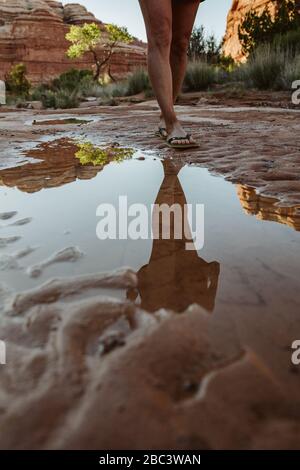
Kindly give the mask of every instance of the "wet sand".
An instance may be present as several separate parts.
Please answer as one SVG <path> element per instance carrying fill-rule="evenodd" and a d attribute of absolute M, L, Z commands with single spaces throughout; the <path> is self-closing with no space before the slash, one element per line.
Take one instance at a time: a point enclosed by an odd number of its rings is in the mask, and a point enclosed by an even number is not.
<path fill-rule="evenodd" d="M 40 120 L 60 119 L 64 113 L 38 113 L 31 111 L 5 114 L 1 120 L 0 195 L 0 274 L 1 338 L 7 341 L 7 364 L 0 369 L 0 409 L 4 432 L 0 439 L 0 447 L 15 449 L 81 448 L 116 449 L 221 449 L 299 448 L 300 425 L 299 402 L 300 368 L 291 364 L 291 343 L 300 338 L 299 295 L 300 244 L 299 132 L 300 112 L 296 110 L 205 106 L 200 103 L 178 107 L 181 117 L 201 143 L 200 150 L 178 153 L 167 149 L 153 133 L 157 117 L 156 104 L 150 102 L 135 105 L 75 111 L 73 115 L 92 120 L 86 124 L 57 124 L 57 128 L 30 123 Z M 202 202 L 206 209 L 204 249 L 197 251 L 185 251 L 185 239 L 101 242 L 96 237 L 96 206 L 102 202 L 116 202 L 119 194 L 127 194 L 130 202 L 180 204 Z M 137 148 L 130 159 L 117 163 L 111 158 L 101 165 L 82 165 L 75 156 L 78 140 Z M 212 175 L 206 168 L 234 183 Z M 101 113 L 101 121 L 93 120 L 97 112 Z"/>

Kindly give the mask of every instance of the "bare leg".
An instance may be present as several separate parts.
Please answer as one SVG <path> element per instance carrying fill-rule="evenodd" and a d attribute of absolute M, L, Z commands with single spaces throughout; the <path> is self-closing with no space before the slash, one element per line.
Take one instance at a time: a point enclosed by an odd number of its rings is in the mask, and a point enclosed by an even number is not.
<path fill-rule="evenodd" d="M 140 0 L 141 7 L 145 22 L 148 41 L 148 66 L 150 79 L 157 99 L 166 123 L 167 129 L 171 130 L 177 120 L 176 117 L 173 104 L 173 94 L 172 75 L 170 63 L 170 55 L 172 35 L 172 0 Z"/>
<path fill-rule="evenodd" d="M 177 136 L 182 137 L 186 136 L 186 132 L 182 128 L 175 114 L 173 99 L 173 81 L 170 60 L 172 37 L 172 0 L 139 0 L 145 21 L 148 40 L 148 66 L 150 79 L 164 119 L 166 129 L 169 137 Z M 182 143 L 189 143 L 188 139 L 180 142 Z"/>
<path fill-rule="evenodd" d="M 172 16 L 173 20 L 172 25 L 172 38 L 170 59 L 173 81 L 173 97 L 175 102 L 178 96 L 181 91 L 185 75 L 187 64 L 187 54 L 190 38 L 192 31 L 199 6 L 201 0 L 188 0 L 184 1 L 180 0 L 172 0 Z"/>
<path fill-rule="evenodd" d="M 190 38 L 199 6 L 201 0 L 190 0 L 186 1 L 178 0 L 172 0 L 172 39 L 170 55 L 170 62 L 172 73 L 173 97 L 173 101 L 175 104 L 177 98 L 181 91 L 186 71 L 188 58 L 187 54 Z M 160 127 L 164 127 L 163 115 L 161 115 Z"/>

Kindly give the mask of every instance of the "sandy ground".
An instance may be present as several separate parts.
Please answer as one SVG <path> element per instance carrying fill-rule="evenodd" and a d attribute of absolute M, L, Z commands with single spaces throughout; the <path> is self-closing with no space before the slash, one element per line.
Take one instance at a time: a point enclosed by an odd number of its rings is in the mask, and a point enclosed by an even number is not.
<path fill-rule="evenodd" d="M 177 107 L 178 113 L 187 130 L 191 131 L 200 144 L 198 150 L 175 152 L 167 148 L 155 135 L 158 110 L 154 101 L 110 107 L 99 107 L 59 112 L 50 112 L 21 111 L 7 113 L 0 108 L 0 169 L 9 166 L 15 166 L 17 162 L 24 161 L 24 150 L 34 147 L 38 142 L 59 136 L 66 136 L 102 140 L 106 142 L 115 142 L 127 146 L 131 145 L 143 150 L 158 150 L 161 156 L 170 156 L 182 162 L 206 167 L 216 173 L 223 175 L 231 181 L 252 186 L 265 195 L 277 197 L 286 205 L 298 204 L 300 200 L 300 143 L 299 139 L 300 111 L 294 106 L 290 109 L 286 94 L 277 96 L 275 102 L 271 95 L 262 94 L 258 100 L 251 95 L 244 99 L 224 98 L 205 98 L 198 94 L 184 96 L 181 100 L 182 105 Z M 45 120 L 61 116 L 85 116 L 88 120 L 91 114 L 96 118 L 96 122 L 90 124 L 87 131 L 84 125 L 77 125 L 74 132 L 74 125 L 64 126 L 31 126 L 32 120 Z"/>
<path fill-rule="evenodd" d="M 271 312 L 260 320 L 266 327 L 267 334 L 251 328 L 258 319 L 245 314 L 237 325 L 230 313 L 210 315 L 197 305 L 191 306 L 180 316 L 164 309 L 151 314 L 127 302 L 116 300 L 113 295 L 114 289 L 134 289 L 137 284 L 136 273 L 126 270 L 120 272 L 50 283 L 42 288 L 11 296 L 3 285 L 0 291 L 0 305 L 6 313 L 1 318 L 1 332 L 10 342 L 10 361 L 1 372 L 0 414 L 4 432 L 0 440 L 0 448 L 118 448 L 225 449 L 300 448 L 299 371 L 289 365 L 290 345 L 287 341 L 291 332 L 299 327 L 299 305 L 294 298 L 295 310 L 287 325 L 281 315 L 273 322 Z M 0 182 L 2 169 L 27 161 L 26 151 L 42 142 L 63 137 L 112 142 L 158 152 L 180 162 L 203 166 L 239 184 L 245 200 L 252 186 L 265 195 L 278 198 L 282 206 L 300 205 L 300 110 L 239 104 L 211 104 L 190 96 L 178 109 L 179 116 L 200 143 L 200 149 L 178 153 L 169 149 L 154 134 L 157 118 L 157 108 L 155 102 L 57 112 L 17 111 L 0 113 Z M 79 125 L 30 126 L 33 120 L 48 120 L 62 114 L 96 119 L 87 126 Z M 108 289 L 111 295 L 99 296 L 98 287 Z M 90 292 L 86 298 L 76 298 L 77 292 Z M 99 339 L 103 349 L 100 356 L 95 344 Z M 276 337 L 276 357 L 270 346 Z"/>

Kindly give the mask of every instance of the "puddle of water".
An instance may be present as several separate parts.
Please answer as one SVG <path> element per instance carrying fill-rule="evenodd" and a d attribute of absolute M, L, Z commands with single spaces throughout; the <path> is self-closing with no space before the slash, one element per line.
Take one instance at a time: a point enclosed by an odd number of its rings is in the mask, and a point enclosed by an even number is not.
<path fill-rule="evenodd" d="M 42 144 L 29 154 L 38 162 L 0 171 L 0 188 L 1 212 L 17 214 L 7 221 L 1 221 L 0 236 L 2 241 L 0 255 L 5 257 L 0 279 L 17 292 L 37 286 L 51 278 L 103 272 L 129 265 L 138 275 L 138 287 L 118 292 L 118 297 L 131 299 L 148 311 L 154 311 L 162 307 L 180 312 L 195 302 L 211 312 L 217 309 L 241 309 L 276 312 L 299 309 L 300 300 L 299 289 L 300 234 L 299 211 L 295 208 L 280 208 L 275 201 L 256 195 L 254 189 L 233 185 L 201 168 L 181 165 L 174 160 L 161 161 L 149 156 L 141 162 L 138 153 L 127 153 L 121 148 L 116 158 L 115 148 L 110 148 L 110 157 L 103 160 L 103 155 L 96 152 L 94 147 L 82 148 L 74 142 L 62 139 L 48 144 Z M 118 207 L 118 197 L 126 194 L 129 204 L 141 203 L 150 208 L 151 204 L 205 204 L 205 246 L 198 252 L 185 250 L 186 240 L 112 240 L 100 241 L 96 236 L 96 209 L 100 203 L 110 203 Z M 66 252 L 61 250 L 81 253 L 74 259 L 57 259 L 54 254 Z M 37 277 L 29 275 L 36 266 L 43 266 Z M 75 153 L 85 149 L 84 157 L 75 158 Z M 90 150 L 89 162 L 86 157 Z M 29 223 L 17 224 L 24 220 Z"/>
<path fill-rule="evenodd" d="M 247 214 L 256 216 L 260 220 L 265 220 L 272 221 L 287 225 L 295 230 L 300 231 L 300 206 L 288 207 L 280 206 L 278 199 L 259 195 L 254 188 L 243 185 L 238 185 L 237 187 L 239 199 L 240 199 L 242 206 Z"/>
<path fill-rule="evenodd" d="M 61 125 L 80 124 L 87 124 L 94 121 L 91 120 L 74 118 L 68 118 L 64 119 L 63 118 L 59 119 L 39 120 L 34 120 L 31 125 L 40 125 L 44 126 L 51 125 Z"/>

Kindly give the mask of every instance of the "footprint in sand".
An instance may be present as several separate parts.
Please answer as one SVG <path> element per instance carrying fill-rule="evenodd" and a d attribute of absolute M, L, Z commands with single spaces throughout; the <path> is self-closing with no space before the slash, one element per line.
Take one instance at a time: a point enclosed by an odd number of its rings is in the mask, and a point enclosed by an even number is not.
<path fill-rule="evenodd" d="M 27 218 L 20 219 L 14 222 L 9 224 L 8 226 L 21 226 L 29 224 L 32 220 L 33 219 L 29 217 Z"/>
<path fill-rule="evenodd" d="M 19 236 L 11 236 L 13 237 L 0 238 L 0 248 L 5 248 L 10 244 L 14 243 L 20 240 L 22 238 Z"/>
<path fill-rule="evenodd" d="M 37 249 L 37 247 L 26 247 L 26 248 L 19 251 L 13 254 L 8 255 L 4 254 L 0 256 L 0 271 L 13 270 L 11 269 L 17 270 L 15 269 L 20 270 L 24 268 L 19 263 L 19 259 L 21 259 L 29 255 Z"/>
<path fill-rule="evenodd" d="M 81 258 L 85 254 L 80 251 L 78 247 L 67 247 L 55 253 L 40 263 L 30 267 L 27 269 L 27 273 L 30 277 L 35 278 L 39 277 L 42 273 L 45 268 L 59 262 L 74 262 Z"/>
<path fill-rule="evenodd" d="M 12 212 L 8 212 L 0 213 L 0 220 L 8 220 L 12 218 L 16 215 L 17 215 L 17 212 L 15 211 L 10 211 Z"/>

